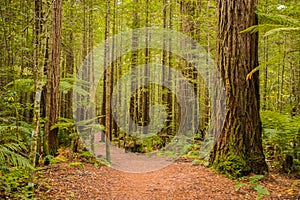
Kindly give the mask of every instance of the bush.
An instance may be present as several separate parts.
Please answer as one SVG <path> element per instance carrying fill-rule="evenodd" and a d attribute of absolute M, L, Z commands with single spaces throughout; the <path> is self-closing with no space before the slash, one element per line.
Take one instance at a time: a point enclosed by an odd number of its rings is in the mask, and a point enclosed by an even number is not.
<path fill-rule="evenodd" d="M 291 116 L 283 114 L 278 112 L 270 111 L 262 111 L 261 116 L 263 127 L 263 142 L 266 158 L 271 161 L 274 166 L 278 168 L 281 167 L 286 166 L 286 159 L 291 157 L 297 161 L 300 157 L 300 116 L 296 116 L 292 118 Z M 294 163 L 293 169 L 298 169 L 298 166 Z"/>
<path fill-rule="evenodd" d="M 16 199 L 27 199 L 27 197 L 32 196 L 33 190 L 32 192 L 30 188 L 28 185 L 29 174 L 29 170 L 27 168 L 21 167 L 15 167 L 10 169 L 6 172 L 0 171 L 0 198 L 3 199 L 15 198 Z"/>

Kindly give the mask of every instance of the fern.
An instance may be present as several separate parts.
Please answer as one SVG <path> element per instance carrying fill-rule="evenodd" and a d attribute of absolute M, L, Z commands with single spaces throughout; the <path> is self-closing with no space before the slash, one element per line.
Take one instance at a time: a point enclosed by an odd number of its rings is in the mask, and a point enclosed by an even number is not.
<path fill-rule="evenodd" d="M 274 156 L 275 160 L 281 161 L 282 158 L 286 155 L 294 155 L 298 152 L 300 147 L 299 143 L 300 133 L 300 116 L 295 117 L 291 118 L 289 115 L 285 115 L 278 112 L 270 111 L 261 111 L 261 118 L 263 123 L 264 133 L 264 141 L 263 139 L 264 146 L 271 147 L 271 152 L 268 152 L 268 149 L 266 149 L 266 153 L 269 153 Z"/>
<path fill-rule="evenodd" d="M 3 168 L 11 166 L 20 166 L 27 167 L 33 169 L 33 168 L 29 160 L 23 156 L 17 153 L 18 152 L 20 152 L 25 149 L 23 145 L 19 143 L 7 143 L 9 144 L 0 145 L 0 162 Z"/>
<path fill-rule="evenodd" d="M 257 24 L 259 25 L 255 25 L 248 28 L 240 32 L 241 33 L 246 33 L 248 32 L 252 34 L 252 33 L 261 32 L 267 32 L 267 31 L 279 28 L 285 27 L 285 26 L 278 24 Z"/>
<path fill-rule="evenodd" d="M 4 170 L 9 168 L 12 166 L 20 166 L 27 167 L 32 169 L 33 168 L 28 158 L 24 156 L 21 152 L 27 152 L 27 149 L 25 144 L 18 138 L 17 137 L 15 133 L 14 134 L 15 129 L 10 126 L 0 126 L 0 162 L 1 166 L 0 170 Z M 21 129 L 25 128 L 24 127 L 20 127 Z"/>
<path fill-rule="evenodd" d="M 57 128 L 61 130 L 68 130 L 74 128 L 75 125 L 73 119 L 63 118 L 64 117 L 59 117 L 58 122 L 55 124 L 51 126 L 51 130 L 52 130 L 56 128 Z"/>
<path fill-rule="evenodd" d="M 275 28 L 268 31 L 264 34 L 265 37 L 276 33 L 285 32 L 300 32 L 300 26 L 298 27 L 289 27 Z"/>
<path fill-rule="evenodd" d="M 249 32 L 250 33 L 263 32 L 265 37 L 276 33 L 283 32 L 299 32 L 300 30 L 300 24 L 299 20 L 296 19 L 286 15 L 274 14 L 268 13 L 264 13 L 259 10 L 256 12 L 260 20 L 260 24 L 252 26 L 240 32 L 243 33 Z"/>
<path fill-rule="evenodd" d="M 257 191 L 257 198 L 255 199 L 259 200 L 263 198 L 265 196 L 270 195 L 269 191 L 264 187 L 260 185 L 255 185 L 257 186 L 253 186 L 253 189 Z"/>
<path fill-rule="evenodd" d="M 272 58 L 267 61 L 269 62 L 263 62 L 258 66 L 252 70 L 252 71 L 247 74 L 247 80 L 251 79 L 254 73 L 259 70 L 263 68 L 266 68 L 268 66 L 273 66 L 273 64 L 274 64 L 279 61 L 278 60 L 280 57 L 280 55 L 276 55 L 278 56 L 275 56 Z"/>
<path fill-rule="evenodd" d="M 257 10 L 256 13 L 258 16 L 260 21 L 264 23 L 270 23 L 279 25 L 283 25 L 293 27 L 299 27 L 300 25 L 300 24 L 299 20 L 298 20 L 286 15 L 276 14 L 269 13 L 265 13 L 259 10 Z"/>
<path fill-rule="evenodd" d="M 65 94 L 72 90 L 73 89 L 73 85 L 75 81 L 75 78 L 61 78 L 60 81 L 60 91 L 64 93 Z"/>
<path fill-rule="evenodd" d="M 20 79 L 15 79 L 15 80 L 10 82 L 3 87 L 6 89 L 13 87 L 15 92 L 27 92 L 32 93 L 34 90 L 34 79 L 32 78 L 18 78 Z M 44 79 L 42 85 L 44 86 L 46 83 L 46 79 Z"/>

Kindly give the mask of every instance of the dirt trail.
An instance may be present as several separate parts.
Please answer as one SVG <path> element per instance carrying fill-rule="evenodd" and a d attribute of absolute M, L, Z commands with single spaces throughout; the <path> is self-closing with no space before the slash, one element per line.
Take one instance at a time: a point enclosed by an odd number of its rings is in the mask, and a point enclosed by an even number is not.
<path fill-rule="evenodd" d="M 155 171 L 165 167 L 173 163 L 174 159 L 167 157 L 157 156 L 153 153 L 149 154 L 145 154 L 133 153 L 129 152 L 125 153 L 124 149 L 119 148 L 112 145 L 110 145 L 111 167 L 120 171 L 132 173 L 142 173 L 146 172 Z M 105 144 L 100 144 L 102 145 L 97 146 L 95 150 L 95 153 L 97 157 L 105 157 Z"/>
<path fill-rule="evenodd" d="M 97 168 L 90 164 L 85 164 L 84 168 L 78 167 L 71 167 L 66 163 L 58 164 L 47 168 L 41 173 L 40 186 L 37 190 L 38 199 L 60 199 L 93 200 L 99 199 L 110 200 L 114 199 L 118 200 L 129 199 L 135 200 L 139 199 L 143 200 L 180 199 L 218 199 L 256 199 L 256 192 L 247 186 L 236 192 L 235 187 L 235 182 L 213 171 L 202 166 L 194 166 L 189 162 L 175 162 L 162 169 L 146 173 L 127 173 L 103 166 Z M 262 184 L 270 191 L 270 195 L 263 199 L 300 199 L 300 188 L 292 188 L 292 184 L 296 181 L 273 175 L 263 180 Z"/>

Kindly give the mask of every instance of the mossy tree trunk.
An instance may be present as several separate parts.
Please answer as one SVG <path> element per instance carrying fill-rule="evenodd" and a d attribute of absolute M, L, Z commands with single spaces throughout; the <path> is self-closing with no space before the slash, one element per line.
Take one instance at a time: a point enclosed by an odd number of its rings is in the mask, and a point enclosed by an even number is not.
<path fill-rule="evenodd" d="M 258 34 L 244 33 L 239 33 L 249 27 L 257 24 L 257 18 L 254 11 L 255 9 L 256 1 L 240 0 L 231 1 L 225 0 L 217 0 L 218 19 L 217 48 L 216 61 L 222 77 L 226 93 L 226 100 L 225 121 L 219 137 L 218 137 L 211 154 L 210 163 L 218 170 L 236 177 L 245 175 L 252 173 L 262 174 L 268 170 L 263 152 L 261 135 L 262 129 L 259 111 L 260 107 L 259 102 L 259 74 L 255 73 L 250 80 L 246 78 L 249 72 L 258 66 Z M 214 125 L 220 126 L 219 123 Z"/>

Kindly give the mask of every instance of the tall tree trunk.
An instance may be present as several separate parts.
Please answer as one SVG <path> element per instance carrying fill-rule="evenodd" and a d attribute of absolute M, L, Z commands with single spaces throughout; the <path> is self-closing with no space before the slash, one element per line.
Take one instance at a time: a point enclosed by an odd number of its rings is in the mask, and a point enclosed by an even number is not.
<path fill-rule="evenodd" d="M 267 96 L 268 86 L 267 88 L 268 84 L 268 65 L 266 65 L 266 67 L 264 71 L 263 88 L 263 98 L 262 96 L 263 104 L 262 109 L 265 110 L 269 109 L 268 108 L 267 103 L 268 99 Z M 269 60 L 268 53 L 268 37 L 267 37 L 265 38 L 264 39 L 264 61 L 266 64 Z"/>
<path fill-rule="evenodd" d="M 142 117 L 143 126 L 148 126 L 150 121 L 149 116 L 149 92 L 150 88 L 149 84 L 146 88 L 145 86 L 146 91 L 142 93 L 142 108 L 143 112 Z M 146 66 L 143 71 L 143 77 L 144 75 L 143 82 L 146 83 L 147 83 L 149 78 L 149 66 L 148 66 L 150 62 L 150 50 L 149 48 L 150 36 L 148 31 L 146 31 L 146 37 L 145 42 L 146 46 L 145 51 L 145 66 Z M 149 27 L 149 0 L 146 0 L 146 22 L 145 20 L 146 27 Z M 146 128 L 145 130 L 146 134 L 148 131 Z"/>
<path fill-rule="evenodd" d="M 60 70 L 60 52 L 61 48 L 62 14 L 62 0 L 57 0 L 53 2 L 52 18 L 51 43 L 51 58 L 49 66 L 48 64 L 47 76 L 46 91 L 47 89 L 46 98 L 46 118 L 47 120 L 45 124 L 45 143 L 47 140 L 48 144 L 45 150 L 46 154 L 56 155 L 58 147 L 58 128 L 52 129 L 50 127 L 58 122 L 59 100 L 59 92 Z"/>
<path fill-rule="evenodd" d="M 218 0 L 217 5 L 219 21 L 218 24 L 217 47 L 217 54 L 216 61 L 224 83 L 226 94 L 226 101 L 225 122 L 217 142 L 214 146 L 211 156 L 210 163 L 219 170 L 237 177 L 249 174 L 250 172 L 261 174 L 268 170 L 263 152 L 261 134 L 262 129 L 259 111 L 260 107 L 259 102 L 259 74 L 255 73 L 251 79 L 247 80 L 246 77 L 249 72 L 258 66 L 258 34 L 240 33 L 244 29 L 257 24 L 257 17 L 254 13 L 256 1 L 240 0 L 232 1 L 222 0 Z"/>
<path fill-rule="evenodd" d="M 195 23 L 193 18 L 195 15 L 195 3 L 197 2 L 191 1 L 182 1 L 180 2 L 181 8 L 181 29 L 183 33 L 190 35 L 190 37 L 194 38 L 195 28 Z M 182 72 L 185 77 L 189 81 L 192 86 L 194 90 L 195 94 L 197 94 L 197 84 L 195 80 L 197 80 L 197 73 L 193 66 L 185 61 L 183 59 L 183 61 L 180 65 L 182 69 Z M 192 111 L 191 115 L 194 116 L 192 121 L 187 121 L 186 118 L 183 122 L 185 127 L 195 127 L 196 117 L 198 117 L 196 113 L 195 107 L 194 107 L 190 110 Z M 180 85 L 182 91 L 187 91 L 186 85 Z M 186 55 L 187 57 L 191 58 L 192 55 L 190 53 Z M 183 42 L 182 46 L 186 46 L 185 42 Z M 185 106 L 180 107 L 184 109 Z M 183 94 L 186 95 L 187 93 Z M 181 113 L 183 113 L 182 110 Z"/>
<path fill-rule="evenodd" d="M 41 97 L 43 82 L 44 64 L 43 62 L 45 50 L 45 39 L 41 40 L 41 35 L 43 32 L 43 27 L 48 27 L 45 25 L 43 25 L 42 16 L 42 0 L 35 0 L 34 5 L 34 29 L 33 33 L 34 37 L 33 63 L 34 77 L 34 87 L 35 95 L 34 106 L 33 115 L 34 113 L 33 119 L 33 123 L 32 138 L 30 156 L 33 166 L 37 165 L 38 142 L 39 135 L 40 131 L 40 126 L 41 104 Z"/>
<path fill-rule="evenodd" d="M 106 42 L 105 47 L 105 56 L 104 63 L 106 67 L 105 82 L 105 123 L 106 143 L 106 158 L 109 163 L 111 161 L 110 152 L 110 146 L 109 146 L 112 134 L 111 119 L 112 118 L 111 113 L 111 104 L 112 84 L 112 74 L 113 70 L 109 64 L 110 62 L 110 46 L 109 42 Z M 107 0 L 106 17 L 105 38 L 106 41 L 109 38 L 110 32 L 110 0 Z"/>
<path fill-rule="evenodd" d="M 139 51 L 137 50 L 132 50 L 131 57 L 131 67 L 132 71 L 131 76 L 131 90 L 130 92 L 134 94 L 131 99 L 130 104 L 130 114 L 132 118 L 129 123 L 129 134 L 131 134 L 136 131 L 135 128 L 134 123 L 138 123 L 138 95 L 137 91 L 134 91 L 135 86 L 136 82 L 135 81 L 139 79 L 135 78 L 138 76 L 137 70 L 134 70 L 135 66 L 136 68 L 138 64 L 138 55 Z M 137 29 L 139 25 L 138 13 L 134 11 L 137 9 L 138 4 L 138 0 L 133 0 L 133 5 L 132 24 L 132 49 L 136 49 L 138 46 L 138 42 Z"/>

